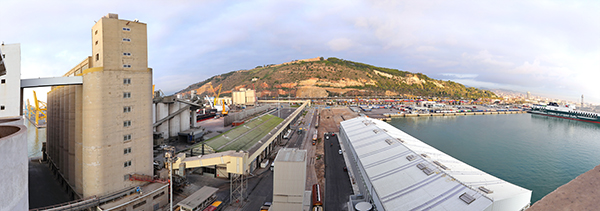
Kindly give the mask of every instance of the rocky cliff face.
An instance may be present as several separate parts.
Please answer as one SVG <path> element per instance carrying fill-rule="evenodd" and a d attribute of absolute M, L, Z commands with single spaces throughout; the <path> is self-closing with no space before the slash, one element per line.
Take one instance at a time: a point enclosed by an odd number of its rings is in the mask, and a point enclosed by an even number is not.
<path fill-rule="evenodd" d="M 345 96 L 370 96 L 374 95 L 385 96 L 394 96 L 403 95 L 466 98 L 497 98 L 495 94 L 489 91 L 472 88 L 468 88 L 463 85 L 450 81 L 444 81 L 432 79 L 421 73 L 415 73 L 380 67 L 334 58 L 323 59 L 318 58 L 299 60 L 277 65 L 260 66 L 250 70 L 235 71 L 212 77 L 204 81 L 189 86 L 177 93 L 188 94 L 193 90 L 202 95 L 211 94 L 210 85 L 214 87 L 222 84 L 225 96 L 234 89 L 244 88 L 257 90 L 258 97 L 272 97 L 281 96 L 310 97 Z"/>

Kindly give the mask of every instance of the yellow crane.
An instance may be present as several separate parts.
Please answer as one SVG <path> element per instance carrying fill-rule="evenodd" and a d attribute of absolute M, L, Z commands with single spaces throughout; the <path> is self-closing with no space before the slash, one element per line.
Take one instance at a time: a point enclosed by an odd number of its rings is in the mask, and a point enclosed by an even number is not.
<path fill-rule="evenodd" d="M 222 104 L 222 112 L 221 112 L 223 116 L 224 116 L 228 115 L 228 111 L 226 110 L 226 106 L 224 101 Z"/>
<path fill-rule="evenodd" d="M 26 108 L 27 112 L 27 115 L 28 119 L 31 119 L 33 112 L 34 109 L 32 105 L 30 103 L 28 98 L 27 100 L 27 108 L 26 106 L 27 110 Z"/>
<path fill-rule="evenodd" d="M 212 91 L 214 94 L 214 101 L 213 101 L 215 105 L 215 107 L 218 103 L 218 102 L 222 87 L 222 84 L 220 84 L 217 88 L 213 88 L 212 84 L 211 83 L 210 87 Z M 215 90 L 218 88 L 218 92 Z"/>
<path fill-rule="evenodd" d="M 35 117 L 35 122 L 36 126 L 38 126 L 40 122 L 40 120 L 46 120 L 47 103 L 37 100 L 37 96 L 35 91 L 33 91 L 34 103 L 35 107 L 33 109 Z M 32 106 L 30 105 L 29 104 L 29 99 L 28 101 L 28 106 Z M 27 108 L 31 110 L 32 108 L 30 107 Z M 31 111 L 30 114 L 31 116 Z"/>
<path fill-rule="evenodd" d="M 221 84 L 215 88 L 214 89 L 211 83 L 210 87 L 213 93 L 215 94 L 213 103 L 215 110 L 219 103 L 222 107 L 221 114 L 224 116 L 228 115 L 228 110 L 227 112 L 226 106 L 224 100 L 220 101 L 219 97 L 221 93 L 222 87 L 223 84 Z M 218 90 L 218 91 L 215 90 L 218 88 Z"/>

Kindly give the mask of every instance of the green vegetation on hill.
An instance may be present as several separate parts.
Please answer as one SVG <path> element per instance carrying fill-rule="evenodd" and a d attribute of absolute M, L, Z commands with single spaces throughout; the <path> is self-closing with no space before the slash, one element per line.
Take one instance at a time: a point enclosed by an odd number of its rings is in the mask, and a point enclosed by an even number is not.
<path fill-rule="evenodd" d="M 214 76 L 204 81 L 193 84 L 182 90 L 178 93 L 188 93 L 192 90 L 198 90 L 199 94 L 209 94 L 204 87 L 210 82 L 215 87 L 222 83 L 224 91 L 240 88 L 255 89 L 259 96 L 265 97 L 274 96 L 312 96 L 316 93 L 326 93 L 313 90 L 325 90 L 327 94 L 339 96 L 396 96 L 401 95 L 460 98 L 470 99 L 485 98 L 498 98 L 493 92 L 470 87 L 451 81 L 445 81 L 432 79 L 421 73 L 415 73 L 365 64 L 331 57 L 314 61 L 300 61 L 278 65 L 259 66 L 250 70 L 233 71 L 225 74 Z M 310 90 L 306 91 L 307 86 Z"/>

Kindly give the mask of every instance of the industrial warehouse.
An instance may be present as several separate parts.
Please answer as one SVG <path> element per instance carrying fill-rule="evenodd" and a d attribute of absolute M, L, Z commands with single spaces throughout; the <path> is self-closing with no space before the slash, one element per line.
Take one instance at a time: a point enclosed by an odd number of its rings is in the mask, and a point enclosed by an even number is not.
<path fill-rule="evenodd" d="M 360 189 L 359 194 L 353 196 L 350 203 L 355 204 L 362 202 L 368 202 L 373 204 L 377 210 L 428 210 L 434 208 L 446 210 L 522 210 L 529 206 L 531 191 L 509 183 L 468 165 L 434 148 L 382 121 L 365 117 L 358 117 L 341 123 L 340 130 L 340 137 L 352 170 Z"/>

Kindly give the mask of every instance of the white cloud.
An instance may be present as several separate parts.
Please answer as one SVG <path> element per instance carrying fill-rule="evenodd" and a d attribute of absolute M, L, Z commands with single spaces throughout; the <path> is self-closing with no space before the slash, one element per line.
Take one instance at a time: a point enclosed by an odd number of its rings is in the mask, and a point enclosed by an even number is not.
<path fill-rule="evenodd" d="M 451 73 L 444 73 L 440 75 L 452 78 L 465 79 L 473 79 L 477 77 L 479 75 L 475 74 L 467 74 Z"/>
<path fill-rule="evenodd" d="M 501 61 L 502 57 L 503 56 L 497 56 L 493 55 L 486 50 L 482 50 L 477 53 L 477 54 L 473 55 L 465 52 L 462 55 L 463 58 L 469 60 L 468 62 L 478 62 L 496 66 L 501 66 L 508 67 L 513 65 L 513 63 L 508 61 Z"/>
<path fill-rule="evenodd" d="M 90 27 L 102 16 L 109 12 L 118 13 L 121 18 L 130 19 L 137 18 L 148 24 L 149 64 L 154 70 L 155 83 L 164 90 L 178 90 L 214 75 L 240 69 L 247 69 L 257 66 L 319 56 L 332 56 L 379 66 L 421 72 L 431 76 L 456 77 L 463 76 L 464 82 L 532 89 L 541 89 L 556 93 L 583 93 L 591 98 L 600 89 L 598 81 L 600 61 L 600 26 L 596 23 L 599 17 L 600 2 L 581 1 L 557 2 L 524 1 L 478 2 L 460 0 L 456 1 L 318 1 L 180 1 L 167 3 L 156 1 L 134 1 L 135 7 L 124 7 L 121 1 L 111 0 L 93 4 L 77 1 L 34 2 L 30 1 L 8 1 L 3 3 L 3 11 L 0 22 L 0 37 L 7 43 L 21 43 L 23 77 L 60 76 L 91 53 Z M 161 11 L 160 16 L 147 11 Z"/>
<path fill-rule="evenodd" d="M 351 39 L 345 38 L 337 38 L 328 42 L 327 44 L 330 48 L 331 50 L 336 51 L 340 51 L 347 50 L 354 46 L 354 44 Z"/>
<path fill-rule="evenodd" d="M 459 62 L 455 61 L 440 60 L 434 59 L 428 59 L 427 62 L 430 65 L 434 67 L 440 68 L 443 67 L 449 67 L 459 65 Z"/>
<path fill-rule="evenodd" d="M 432 52 L 439 51 L 438 49 L 433 46 L 419 46 L 414 50 L 421 52 Z"/>

